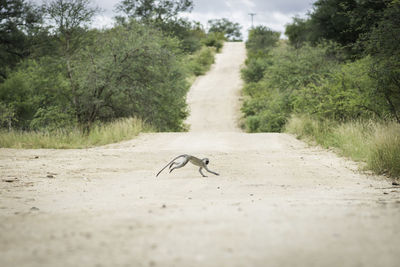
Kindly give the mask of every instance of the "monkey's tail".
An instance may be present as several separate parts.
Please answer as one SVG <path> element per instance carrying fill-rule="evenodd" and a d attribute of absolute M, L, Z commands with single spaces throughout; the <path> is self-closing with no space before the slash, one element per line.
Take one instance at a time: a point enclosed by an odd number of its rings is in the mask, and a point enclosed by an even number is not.
<path fill-rule="evenodd" d="M 178 159 L 178 158 L 188 156 L 185 154 L 178 156 L 172 160 L 164 167 L 157 173 L 156 177 L 158 177 L 159 174 L 167 167 L 173 162 Z"/>

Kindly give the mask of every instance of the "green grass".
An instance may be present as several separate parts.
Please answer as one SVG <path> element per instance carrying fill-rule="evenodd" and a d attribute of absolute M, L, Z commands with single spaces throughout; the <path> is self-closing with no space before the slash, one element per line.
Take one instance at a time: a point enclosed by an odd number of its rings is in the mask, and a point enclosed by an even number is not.
<path fill-rule="evenodd" d="M 50 132 L 42 131 L 35 132 L 17 131 L 0 131 L 0 147 L 9 148 L 60 148 L 64 149 L 75 148 L 85 148 L 113 143 L 134 138 L 136 136 L 141 132 L 148 131 L 152 129 L 139 119 L 135 118 L 128 118 L 124 119 L 120 119 L 110 123 L 104 124 L 97 124 L 91 129 L 90 133 L 86 135 L 76 128 L 69 130 L 62 129 Z"/>
<path fill-rule="evenodd" d="M 285 126 L 285 131 L 294 134 L 299 138 L 311 143 L 316 143 L 326 148 L 335 148 L 340 155 L 351 158 L 353 160 L 366 163 L 366 168 L 373 171 L 378 174 L 385 174 L 391 177 L 400 178 L 400 124 L 393 122 L 357 121 L 342 123 L 327 120 L 321 121 L 314 120 L 307 116 L 298 116 L 291 117 Z"/>

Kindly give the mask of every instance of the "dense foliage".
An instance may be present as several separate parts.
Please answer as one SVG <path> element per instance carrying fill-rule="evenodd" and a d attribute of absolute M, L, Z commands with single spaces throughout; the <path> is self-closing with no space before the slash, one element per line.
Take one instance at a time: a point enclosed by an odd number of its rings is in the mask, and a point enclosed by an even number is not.
<path fill-rule="evenodd" d="M 372 63 L 369 72 L 370 75 L 377 83 L 376 87 L 374 92 L 385 99 L 386 105 L 390 110 L 391 115 L 400 123 L 400 1 L 393 1 L 384 11 L 381 19 L 368 35 L 368 39 L 366 41 L 366 54 L 371 55 Z"/>
<path fill-rule="evenodd" d="M 242 28 L 240 24 L 238 23 L 233 22 L 225 18 L 221 18 L 223 19 L 213 19 L 208 21 L 209 27 L 208 33 L 223 33 L 226 39 L 230 41 L 241 41 L 242 39 L 241 28 Z"/>
<path fill-rule="evenodd" d="M 338 149 L 339 153 L 358 161 L 364 161 L 368 169 L 394 177 L 400 177 L 400 131 L 400 0 L 368 0 L 364 1 L 352 0 L 317 0 L 307 18 L 294 18 L 292 22 L 285 27 L 289 41 L 280 41 L 279 47 L 268 29 L 251 30 L 246 46 L 249 57 L 241 74 L 246 84 L 243 89 L 245 100 L 242 108 L 246 130 L 252 132 L 279 132 L 284 130 L 323 146 Z"/>
<path fill-rule="evenodd" d="M 193 7 L 193 0 L 177 0 L 173 1 L 169 0 L 123 0 L 117 5 L 117 9 L 127 17 L 134 18 L 141 21 L 145 21 L 146 23 L 155 21 L 161 23 L 167 23 L 172 20 L 177 18 L 178 14 L 185 11 L 191 11 Z M 124 19 L 121 16 L 120 19 Z"/>
<path fill-rule="evenodd" d="M 398 1 L 388 0 L 318 0 L 313 4 L 314 8 L 307 19 L 295 18 L 291 24 L 287 25 L 285 34 L 287 35 L 291 44 L 297 46 L 303 43 L 309 42 L 315 45 L 323 40 L 328 40 L 336 42 L 347 49 L 347 52 L 356 57 L 363 49 L 363 41 L 366 36 L 381 18 L 384 11 L 391 5 Z"/>
<path fill-rule="evenodd" d="M 253 28 L 249 31 L 249 35 L 248 40 L 246 43 L 246 47 L 249 53 L 249 59 L 257 58 L 268 55 L 268 53 L 272 48 L 277 46 L 280 37 L 280 33 L 272 30 L 267 27 L 263 26 L 258 26 Z"/>
<path fill-rule="evenodd" d="M 189 0 L 177 0 L 173 1 L 169 0 L 123 0 L 117 4 L 116 9 L 120 14 L 120 15 L 116 17 L 118 23 L 124 25 L 131 20 L 134 20 L 147 25 L 151 25 L 159 29 L 166 35 L 176 37 L 181 40 L 181 46 L 185 52 L 192 53 L 201 48 L 201 42 L 206 36 L 201 24 L 197 22 L 192 22 L 177 16 L 182 12 L 190 12 L 193 7 L 193 1 Z"/>
<path fill-rule="evenodd" d="M 242 110 L 245 116 L 245 125 L 248 131 L 256 132 L 263 131 L 281 132 L 291 114 L 306 114 L 317 120 L 329 120 L 344 122 L 359 119 L 400 120 L 400 1 L 352 1 L 320 0 L 315 2 L 314 9 L 306 19 L 295 18 L 292 24 L 287 25 L 286 32 L 289 38 L 289 44 L 281 43 L 280 47 L 275 47 L 274 33 L 267 30 L 255 29 L 251 31 L 246 45 L 249 57 L 241 73 L 246 83 L 244 90 L 246 96 Z"/>
<path fill-rule="evenodd" d="M 200 24 L 177 18 L 179 12 L 191 10 L 192 2 L 187 0 L 171 1 L 121 1 L 117 8 L 124 14 L 112 28 L 103 30 L 89 29 L 90 24 L 99 9 L 92 6 L 90 0 L 51 0 L 39 7 L 29 4 L 24 0 L 1 1 L 0 46 L 0 128 L 7 129 L 57 131 L 61 129 L 79 128 L 87 133 L 100 122 L 109 122 L 122 118 L 136 117 L 153 126 L 158 131 L 177 131 L 184 130 L 183 122 L 187 115 L 186 94 L 189 86 L 188 76 L 203 74 L 213 62 L 214 50 L 206 45 L 221 49 L 223 36 L 214 34 L 207 35 Z"/>
<path fill-rule="evenodd" d="M 39 9 L 23 0 L 11 0 L 3 1 L 0 2 L 0 82 L 4 81 L 7 76 L 8 69 L 14 67 L 21 60 L 29 56 L 32 51 L 31 47 L 32 47 L 37 39 L 33 37 L 38 30 L 38 25 L 41 21 L 41 13 Z"/>

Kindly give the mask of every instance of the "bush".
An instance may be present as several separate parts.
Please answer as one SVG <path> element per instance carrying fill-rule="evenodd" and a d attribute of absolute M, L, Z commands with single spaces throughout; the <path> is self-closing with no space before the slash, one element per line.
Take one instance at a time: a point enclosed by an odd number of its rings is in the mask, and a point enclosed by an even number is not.
<path fill-rule="evenodd" d="M 242 71 L 242 75 L 249 80 L 258 80 L 257 82 L 248 83 L 244 88 L 244 93 L 251 97 L 245 100 L 242 110 L 245 116 L 252 116 L 251 128 L 247 122 L 247 130 L 252 132 L 267 131 L 280 132 L 282 128 L 292 112 L 297 92 L 304 87 L 311 86 L 316 83 L 329 76 L 329 74 L 337 68 L 337 62 L 328 56 L 328 47 L 321 46 L 315 48 L 306 45 L 297 50 L 290 47 L 277 48 L 271 51 L 268 57 L 256 59 L 260 64 L 254 66 L 250 64 L 246 69 Z M 254 116 L 258 117 L 258 123 L 254 123 L 255 119 Z M 259 79 L 261 70 L 263 74 L 261 79 Z"/>
<path fill-rule="evenodd" d="M 215 53 L 215 49 L 210 47 L 204 47 L 198 51 L 194 54 L 190 56 L 189 57 L 188 66 L 189 72 L 197 76 L 205 74 L 210 68 L 210 66 L 214 63 L 215 59 L 214 57 Z"/>
<path fill-rule="evenodd" d="M 385 100 L 379 95 L 374 94 L 374 91 L 377 86 L 377 82 L 369 76 L 369 70 L 371 63 L 371 59 L 367 57 L 360 60 L 341 65 L 327 76 L 320 78 L 317 82 L 308 84 L 296 92 L 294 103 L 294 111 L 311 114 L 315 117 L 320 119 L 325 118 L 341 121 L 351 120 L 361 118 L 370 118 L 374 116 L 381 118 L 385 117 L 389 112 L 385 107 Z"/>
<path fill-rule="evenodd" d="M 209 28 L 208 33 L 222 33 L 225 39 L 231 41 L 241 41 L 242 39 L 241 28 L 243 27 L 238 23 L 232 22 L 225 18 L 221 18 L 223 19 L 216 19 L 208 20 L 208 22 Z"/>
<path fill-rule="evenodd" d="M 47 57 L 44 57 L 39 60 L 27 60 L 21 63 L 17 69 L 8 76 L 4 83 L 0 84 L 0 101 L 4 102 L 12 110 L 14 115 L 12 125 L 13 128 L 29 130 L 36 130 L 40 128 L 54 129 L 63 126 L 70 126 L 75 122 L 75 117 L 69 100 L 70 92 L 67 79 L 64 75 L 60 66 L 57 62 Z"/>
<path fill-rule="evenodd" d="M 9 104 L 8 105 L 4 103 L 0 102 L 0 128 L 5 128 L 12 129 L 12 124 L 18 120 L 15 117 L 15 112 L 13 107 Z"/>
<path fill-rule="evenodd" d="M 31 130 L 45 129 L 51 131 L 60 128 L 78 126 L 87 131 L 98 121 L 107 122 L 120 118 L 133 117 L 139 117 L 161 131 L 177 131 L 184 130 L 183 122 L 188 113 L 185 98 L 189 85 L 186 80 L 184 57 L 177 39 L 166 37 L 155 29 L 132 22 L 125 26 L 117 26 L 108 30 L 91 32 L 86 45 L 76 50 L 69 60 L 68 64 L 61 58 L 55 56 L 51 57 L 43 57 L 38 60 L 25 60 L 0 86 L 0 101 L 15 113 L 12 124 L 16 129 Z"/>
<path fill-rule="evenodd" d="M 247 41 L 246 46 L 248 53 L 249 58 L 258 57 L 265 57 L 269 52 L 272 48 L 277 47 L 280 36 L 280 32 L 273 31 L 267 27 L 263 26 L 259 26 L 252 28 L 249 32 L 249 36 Z"/>
<path fill-rule="evenodd" d="M 285 95 L 277 90 L 275 90 L 256 97 L 251 99 L 245 100 L 242 107 L 242 111 L 245 116 L 244 124 L 247 132 L 280 132 L 285 123 L 288 116 L 286 105 Z"/>
<path fill-rule="evenodd" d="M 255 82 L 255 83 L 259 81 L 263 78 L 264 74 L 264 72 L 268 67 L 272 65 L 270 58 L 266 57 L 267 58 L 262 57 L 258 57 L 256 58 L 252 58 L 247 60 L 246 63 L 246 68 L 241 69 L 241 76 L 242 78 L 246 83 Z"/>
<path fill-rule="evenodd" d="M 206 38 L 206 34 L 201 24 L 200 23 L 192 22 L 186 19 L 181 18 L 177 19 L 160 22 L 155 22 L 155 26 L 160 28 L 164 33 L 164 34 L 169 36 L 173 36 L 179 39 L 181 44 L 181 48 L 184 52 L 189 53 L 193 53 L 201 48 L 203 39 Z"/>
<path fill-rule="evenodd" d="M 133 22 L 125 27 L 119 26 L 96 35 L 92 45 L 78 53 L 72 63 L 73 70 L 71 84 L 75 110 L 80 124 L 88 128 L 96 121 L 106 122 L 117 118 L 130 117 L 139 117 L 161 131 L 179 131 L 184 129 L 183 122 L 188 113 L 185 98 L 188 88 L 183 60 L 183 54 L 180 53 L 179 42 L 174 39 L 163 36 L 161 32 Z"/>
<path fill-rule="evenodd" d="M 205 45 L 209 47 L 215 47 L 216 51 L 216 52 L 220 52 L 220 51 L 222 48 L 225 40 L 226 40 L 223 33 L 217 32 L 212 32 L 208 33 L 206 38 L 205 38 L 203 42 L 204 44 Z"/>

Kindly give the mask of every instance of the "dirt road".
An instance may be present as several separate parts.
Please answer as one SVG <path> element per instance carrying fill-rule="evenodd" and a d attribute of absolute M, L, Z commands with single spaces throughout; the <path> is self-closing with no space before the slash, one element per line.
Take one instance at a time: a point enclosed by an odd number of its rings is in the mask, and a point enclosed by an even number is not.
<path fill-rule="evenodd" d="M 144 134 L 131 141 L 85 150 L 26 150 L 0 149 L 0 266 L 234 266 L 400 266 L 400 190 L 384 178 L 360 174 L 353 162 L 337 157 L 333 153 L 310 147 L 287 134 L 248 134 L 240 132 L 236 125 L 238 92 L 240 88 L 239 69 L 246 55 L 243 43 L 227 43 L 210 73 L 196 81 L 188 97 L 192 113 L 187 122 L 192 124 L 192 132 Z M 169 160 L 182 152 L 211 158 L 209 167 L 222 175 L 201 178 L 196 167 L 189 165 L 170 174 L 163 173 L 156 179 L 155 174 Z"/>

